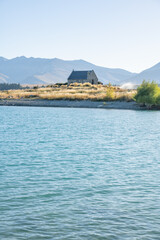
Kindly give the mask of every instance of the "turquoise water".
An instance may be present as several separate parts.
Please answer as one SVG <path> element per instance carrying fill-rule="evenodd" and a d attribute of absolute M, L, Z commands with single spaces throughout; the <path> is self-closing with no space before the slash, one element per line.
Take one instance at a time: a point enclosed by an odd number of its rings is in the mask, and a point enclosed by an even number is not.
<path fill-rule="evenodd" d="M 81 239 L 94 240 L 105 239 L 109 240 L 124 239 L 130 240 L 141 239 L 145 240 L 160 239 L 160 112 L 152 111 L 109 110 L 97 109 L 82 109 L 23 107 L 0 107 L 0 235 L 0 239 L 29 239 L 38 240 L 45 239 L 64 240 Z"/>

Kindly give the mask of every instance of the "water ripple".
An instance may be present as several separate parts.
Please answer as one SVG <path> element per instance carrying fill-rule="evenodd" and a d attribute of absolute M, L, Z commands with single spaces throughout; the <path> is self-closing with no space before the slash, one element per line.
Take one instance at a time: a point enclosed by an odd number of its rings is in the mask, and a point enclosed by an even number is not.
<path fill-rule="evenodd" d="M 83 239 L 92 240 L 105 239 L 109 240 L 160 239 L 160 164 L 159 160 L 160 150 L 160 112 L 148 111 L 142 111 L 82 109 L 11 107 L 0 107 L 0 216 L 0 239 L 49 239 L 60 240 Z"/>

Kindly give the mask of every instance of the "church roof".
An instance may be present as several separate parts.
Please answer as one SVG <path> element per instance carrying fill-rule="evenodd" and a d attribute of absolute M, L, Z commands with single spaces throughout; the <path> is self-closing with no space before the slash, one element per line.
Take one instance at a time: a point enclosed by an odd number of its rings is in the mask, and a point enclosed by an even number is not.
<path fill-rule="evenodd" d="M 87 77 L 88 73 L 92 72 L 92 70 L 86 71 L 74 71 L 74 69 L 68 78 L 68 80 L 74 80 L 75 79 L 76 80 L 87 79 Z"/>

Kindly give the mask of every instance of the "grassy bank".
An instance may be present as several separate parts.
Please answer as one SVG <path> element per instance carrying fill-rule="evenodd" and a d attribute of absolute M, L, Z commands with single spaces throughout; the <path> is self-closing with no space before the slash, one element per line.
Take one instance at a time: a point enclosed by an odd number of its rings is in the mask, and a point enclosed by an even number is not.
<path fill-rule="evenodd" d="M 63 99 L 70 100 L 85 100 L 106 101 L 132 101 L 134 96 L 137 92 L 134 90 L 128 90 L 120 89 L 119 87 L 115 87 L 108 85 L 92 85 L 88 83 L 82 84 L 75 83 L 68 86 L 66 85 L 54 85 L 46 87 L 39 87 L 31 89 L 10 90 L 0 91 L 0 99 L 38 99 L 59 100 Z"/>

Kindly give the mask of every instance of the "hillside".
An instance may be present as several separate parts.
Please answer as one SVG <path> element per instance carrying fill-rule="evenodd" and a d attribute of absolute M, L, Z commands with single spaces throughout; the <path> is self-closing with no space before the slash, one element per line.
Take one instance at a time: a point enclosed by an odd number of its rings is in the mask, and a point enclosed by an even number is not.
<path fill-rule="evenodd" d="M 69 75 L 73 69 L 78 70 L 88 70 L 93 69 L 96 73 L 100 81 L 106 84 L 110 82 L 118 85 L 124 82 L 134 76 L 135 74 L 122 69 L 114 69 L 97 66 L 91 63 L 87 62 L 83 60 L 75 60 L 71 61 L 63 60 L 55 58 L 54 59 L 34 58 L 33 57 L 29 58 L 23 57 L 17 57 L 9 60 L 0 56 L 0 82 L 12 83 L 29 84 L 44 84 L 57 83 L 62 82 L 62 83 L 66 82 Z"/>
<path fill-rule="evenodd" d="M 132 77 L 127 80 L 125 80 L 134 84 L 141 84 L 143 80 L 152 81 L 156 81 L 159 85 L 160 83 L 160 63 L 159 63 L 155 65 L 150 68 L 147 69 L 138 74 L 136 74 L 136 75 Z"/>

